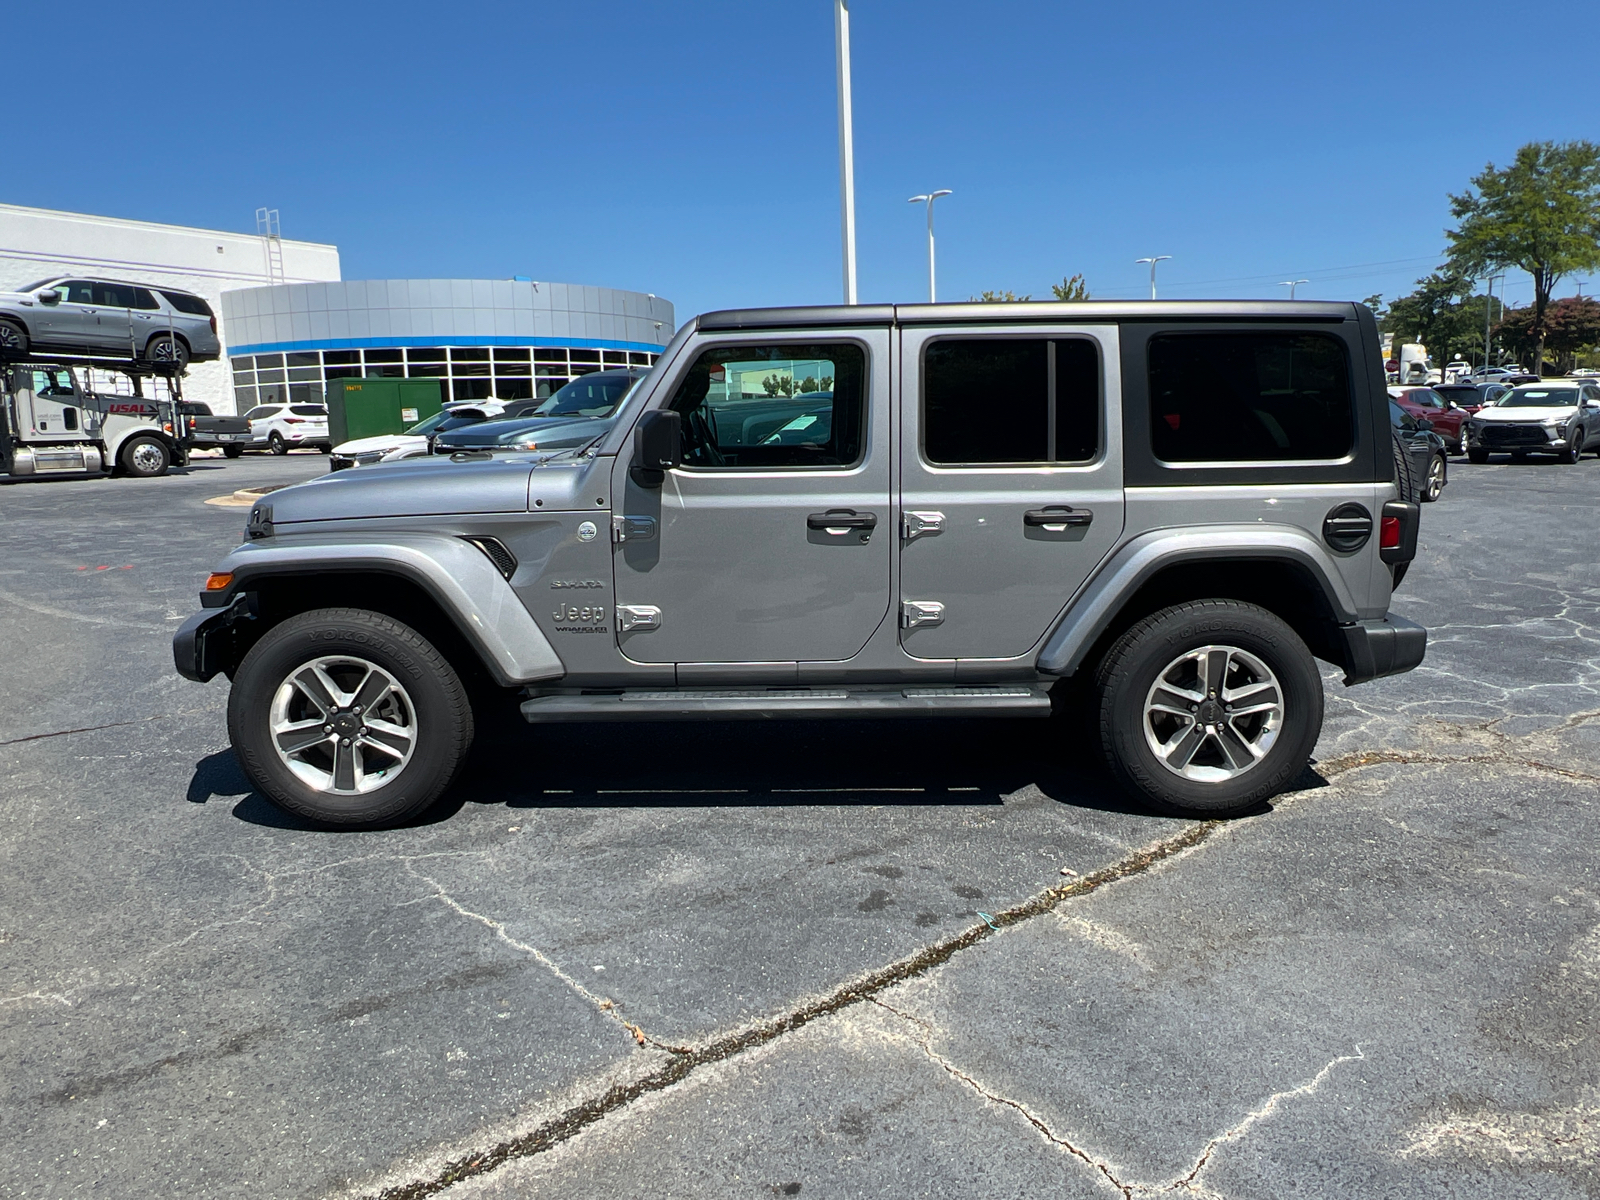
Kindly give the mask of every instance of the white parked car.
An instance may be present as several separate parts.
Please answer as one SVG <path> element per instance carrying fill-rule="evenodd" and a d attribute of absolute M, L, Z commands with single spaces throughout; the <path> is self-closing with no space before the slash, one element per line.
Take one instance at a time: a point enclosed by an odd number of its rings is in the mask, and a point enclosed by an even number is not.
<path fill-rule="evenodd" d="M 502 402 L 491 400 L 454 404 L 397 434 L 378 435 L 347 441 L 333 448 L 329 469 L 333 471 L 383 462 L 393 462 L 430 454 L 432 435 L 442 431 L 508 414 L 508 406 Z M 518 415 L 514 405 L 511 415 Z"/>
<path fill-rule="evenodd" d="M 225 452 L 232 458 L 246 450 L 266 450 L 281 455 L 296 447 L 314 447 L 326 454 L 332 450 L 327 408 L 320 404 L 274 403 L 255 407 L 244 415 L 250 426 L 251 440 L 246 445 L 226 447 Z"/>

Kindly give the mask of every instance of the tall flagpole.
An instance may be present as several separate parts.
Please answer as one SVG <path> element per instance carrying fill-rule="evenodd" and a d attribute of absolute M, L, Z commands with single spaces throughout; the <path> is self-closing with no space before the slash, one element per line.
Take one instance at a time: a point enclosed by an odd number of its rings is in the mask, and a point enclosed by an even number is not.
<path fill-rule="evenodd" d="M 835 0 L 836 49 L 839 131 L 844 302 L 852 306 L 857 302 L 854 190 L 853 169 L 853 135 L 851 98 L 848 0 Z"/>

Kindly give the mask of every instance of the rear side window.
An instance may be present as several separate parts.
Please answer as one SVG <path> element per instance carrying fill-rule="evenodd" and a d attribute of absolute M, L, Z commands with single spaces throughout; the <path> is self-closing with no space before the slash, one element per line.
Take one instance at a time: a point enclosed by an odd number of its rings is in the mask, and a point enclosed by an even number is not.
<path fill-rule="evenodd" d="M 1148 352 L 1150 419 L 1154 457 L 1165 462 L 1266 462 L 1335 460 L 1350 454 L 1354 440 L 1354 423 L 1347 350 L 1342 341 L 1327 335 L 1283 332 L 1231 333 L 1163 333 L 1150 338 Z"/>
<path fill-rule="evenodd" d="M 133 307 L 141 310 L 158 311 L 160 307 L 151 291 L 142 287 L 135 287 L 133 291 L 135 300 Z"/>
<path fill-rule="evenodd" d="M 327 416 L 327 411 L 322 405 L 290 405 L 290 412 L 296 416 L 323 417 Z"/>
<path fill-rule="evenodd" d="M 1098 452 L 1100 421 L 1100 363 L 1097 345 L 1088 339 L 987 339 L 943 339 L 930 344 L 923 354 L 923 454 L 934 465 L 982 465 L 1072 463 L 1092 460 Z"/>
<path fill-rule="evenodd" d="M 212 311 L 206 301 L 200 297 L 186 293 L 162 290 L 161 293 L 174 308 L 181 312 L 193 315 L 208 317 L 213 316 Z"/>
<path fill-rule="evenodd" d="M 108 307 L 131 308 L 137 307 L 135 288 L 129 285 L 99 282 L 94 282 L 92 286 L 93 303 L 100 306 Z"/>

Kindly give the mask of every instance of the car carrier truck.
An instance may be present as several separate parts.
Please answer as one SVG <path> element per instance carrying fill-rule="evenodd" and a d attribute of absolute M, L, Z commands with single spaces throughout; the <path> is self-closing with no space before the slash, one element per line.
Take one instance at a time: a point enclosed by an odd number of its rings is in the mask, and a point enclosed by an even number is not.
<path fill-rule="evenodd" d="M 0 364 L 0 475 L 19 477 L 116 474 L 142 478 L 164 475 L 170 466 L 188 463 L 186 429 L 174 412 L 172 402 L 142 396 L 139 375 L 133 375 L 135 395 L 101 395 L 84 392 L 70 363 L 42 359 Z"/>

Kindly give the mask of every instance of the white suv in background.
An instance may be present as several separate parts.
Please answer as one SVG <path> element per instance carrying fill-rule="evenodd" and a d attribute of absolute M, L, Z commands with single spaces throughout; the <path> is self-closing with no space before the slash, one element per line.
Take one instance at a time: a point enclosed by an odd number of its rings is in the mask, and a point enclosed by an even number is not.
<path fill-rule="evenodd" d="M 275 454 L 286 454 L 291 449 L 304 446 L 315 447 L 325 454 L 332 451 L 327 407 L 319 404 L 276 403 L 256 406 L 244 415 L 250 426 L 251 438 L 250 443 L 236 447 L 227 447 L 224 451 L 234 458 L 245 450 L 268 450 Z"/>

